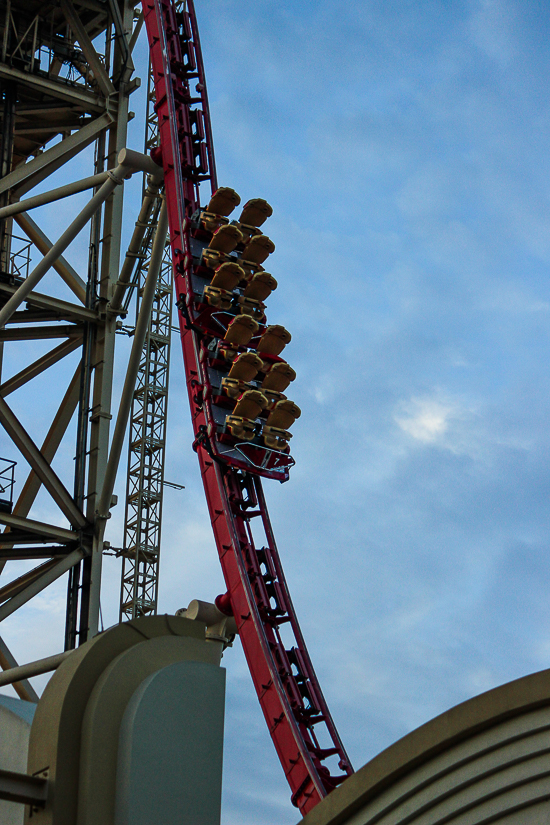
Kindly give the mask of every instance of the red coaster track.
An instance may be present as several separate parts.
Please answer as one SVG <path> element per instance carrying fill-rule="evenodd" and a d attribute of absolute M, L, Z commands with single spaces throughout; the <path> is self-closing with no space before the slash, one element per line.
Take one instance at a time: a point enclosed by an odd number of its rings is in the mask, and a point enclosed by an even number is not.
<path fill-rule="evenodd" d="M 215 312 L 206 307 L 196 285 L 208 277 L 199 255 L 211 236 L 200 225 L 199 184 L 208 180 L 213 193 L 217 185 L 204 73 L 193 2 L 176 5 L 170 0 L 142 0 L 154 76 L 160 143 L 158 162 L 163 165 L 184 361 L 197 452 L 212 524 L 228 592 L 218 605 L 233 613 L 265 719 L 292 792 L 292 801 L 304 815 L 353 771 L 327 707 L 300 632 L 278 554 L 264 498 L 260 475 L 285 481 L 292 462 L 288 454 L 263 448 L 244 450 L 245 444 L 225 447 L 212 377 L 216 348 L 231 319 L 231 313 Z M 255 544 L 252 526 L 262 526 L 261 546 Z M 340 769 L 338 776 L 330 772 L 332 763 Z M 247 345 L 253 348 L 258 336 Z"/>

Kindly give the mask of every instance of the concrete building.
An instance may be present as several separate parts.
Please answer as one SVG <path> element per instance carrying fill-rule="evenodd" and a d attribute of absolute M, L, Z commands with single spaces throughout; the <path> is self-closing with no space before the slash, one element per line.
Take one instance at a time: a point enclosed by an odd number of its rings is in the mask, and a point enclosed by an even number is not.
<path fill-rule="evenodd" d="M 5 695 L 0 694 L 0 769 L 23 773 L 27 772 L 27 759 L 30 729 L 36 708 L 36 704 Z M 0 799 L 0 824 L 5 825 L 22 825 L 24 820 L 24 805 Z"/>
<path fill-rule="evenodd" d="M 374 758 L 327 797 L 300 821 L 300 825 L 426 825 L 484 825 L 489 822 L 507 825 L 548 825 L 550 821 L 550 669 L 511 682 L 475 697 L 447 711 L 401 739 Z"/>

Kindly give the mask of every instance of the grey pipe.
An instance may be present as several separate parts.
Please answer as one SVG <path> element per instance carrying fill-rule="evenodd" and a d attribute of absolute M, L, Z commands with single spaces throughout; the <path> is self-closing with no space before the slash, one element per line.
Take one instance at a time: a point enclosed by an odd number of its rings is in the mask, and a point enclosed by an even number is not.
<path fill-rule="evenodd" d="M 0 687 L 12 684 L 19 681 L 38 675 L 56 670 L 63 661 L 74 652 L 70 650 L 20 666 L 10 668 L 6 671 L 0 672 Z"/>
<path fill-rule="evenodd" d="M 40 206 L 45 205 L 66 197 L 76 194 L 104 183 L 109 176 L 108 172 L 102 172 L 102 173 L 80 180 L 32 197 L 27 199 L 10 204 L 0 209 L 0 220 Z"/>
<path fill-rule="evenodd" d="M 118 281 L 115 286 L 113 296 L 109 304 L 110 311 L 117 312 L 121 309 L 124 296 L 136 262 L 136 256 L 139 252 L 152 211 L 155 201 L 158 196 L 159 186 L 153 182 L 150 176 L 143 198 L 142 205 L 126 255 L 125 259 L 121 268 Z"/>
<path fill-rule="evenodd" d="M 154 184 L 161 185 L 164 175 L 163 169 L 156 164 L 150 156 L 124 147 L 119 153 L 117 159 L 119 164 L 124 166 L 132 172 L 141 171 L 150 175 Z"/>
<path fill-rule="evenodd" d="M 99 518 L 108 518 L 110 506 L 133 396 L 143 347 L 149 324 L 151 311 L 164 251 L 168 227 L 167 202 L 163 200 L 152 250 L 150 262 L 142 298 L 139 316 L 137 321 L 123 389 L 101 493 L 96 511 Z"/>

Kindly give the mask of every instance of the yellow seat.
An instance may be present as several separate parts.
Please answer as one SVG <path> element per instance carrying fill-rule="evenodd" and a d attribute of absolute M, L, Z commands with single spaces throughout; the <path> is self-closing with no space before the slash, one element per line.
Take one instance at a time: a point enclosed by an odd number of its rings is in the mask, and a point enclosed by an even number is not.
<path fill-rule="evenodd" d="M 262 225 L 272 214 L 273 210 L 269 203 L 263 199 L 259 198 L 255 198 L 248 201 L 243 208 L 239 221 L 257 227 Z"/>
<path fill-rule="evenodd" d="M 269 325 L 261 337 L 257 348 L 258 352 L 262 352 L 267 354 L 279 356 L 284 348 L 291 340 L 291 335 L 282 325 Z"/>
<path fill-rule="evenodd" d="M 232 363 L 238 354 L 236 349 L 221 342 L 218 348 L 218 357 Z"/>
<path fill-rule="evenodd" d="M 260 234 L 252 237 L 246 245 L 242 254 L 243 259 L 252 263 L 262 264 L 275 249 L 275 245 L 272 240 L 265 235 Z"/>
<path fill-rule="evenodd" d="M 246 242 L 253 236 L 262 234 L 262 230 L 257 227 L 249 224 L 238 222 L 238 227 L 243 235 Z"/>
<path fill-rule="evenodd" d="M 248 315 L 238 315 L 231 321 L 225 334 L 223 340 L 228 343 L 238 346 L 247 346 L 254 334 L 258 333 L 259 326 L 258 322 Z"/>
<path fill-rule="evenodd" d="M 279 429 L 288 430 L 301 415 L 301 410 L 295 403 L 287 399 L 278 402 L 270 413 L 266 421 L 267 426 Z"/>
<path fill-rule="evenodd" d="M 243 381 L 236 378 L 228 377 L 223 377 L 221 382 L 223 391 L 227 396 L 236 400 L 247 390 L 247 384 Z"/>
<path fill-rule="evenodd" d="M 233 411 L 233 415 L 242 417 L 248 419 L 256 419 L 267 406 L 268 402 L 264 394 L 258 390 L 246 390 L 238 400 L 236 405 Z"/>
<path fill-rule="evenodd" d="M 230 224 L 219 227 L 213 235 L 208 246 L 209 249 L 221 252 L 227 254 L 233 251 L 239 243 L 243 241 L 243 236 L 236 226 Z"/>
<path fill-rule="evenodd" d="M 223 253 L 219 251 L 206 248 L 202 252 L 202 264 L 207 267 L 215 270 L 223 264 L 227 260 L 227 256 Z"/>
<path fill-rule="evenodd" d="M 261 301 L 265 301 L 269 296 L 277 287 L 277 281 L 272 275 L 264 271 L 254 274 L 244 290 L 244 296 L 252 298 Z"/>
<path fill-rule="evenodd" d="M 254 379 L 262 365 L 262 361 L 256 353 L 252 352 L 246 352 L 240 354 L 233 363 L 229 371 L 229 377 L 248 382 Z"/>
<path fill-rule="evenodd" d="M 266 446 L 272 449 L 281 450 L 285 450 L 292 435 L 291 433 L 279 428 L 264 426 L 262 433 L 263 440 L 265 445 Z"/>
<path fill-rule="evenodd" d="M 205 211 L 203 211 L 200 216 L 200 221 L 201 223 L 207 231 L 214 232 L 222 225 L 226 224 L 229 222 L 228 218 L 221 215 Z"/>
<path fill-rule="evenodd" d="M 256 422 L 239 416 L 229 415 L 226 418 L 226 426 L 234 437 L 244 440 L 249 441 L 253 440 L 256 434 Z"/>
<path fill-rule="evenodd" d="M 230 291 L 236 288 L 240 281 L 245 279 L 245 275 L 244 270 L 237 263 L 227 262 L 220 265 L 216 270 L 210 285 Z"/>
<path fill-rule="evenodd" d="M 232 189 L 228 187 L 219 187 L 216 191 L 207 205 L 206 212 L 213 213 L 223 216 L 227 216 L 232 212 L 234 208 L 240 204 L 241 200 L 239 195 Z"/>
<path fill-rule="evenodd" d="M 209 305 L 225 310 L 227 310 L 231 308 L 233 298 L 233 294 L 227 290 L 218 288 L 218 287 L 209 285 L 204 287 L 204 297 Z"/>
<path fill-rule="evenodd" d="M 266 397 L 268 401 L 267 410 L 271 411 L 279 401 L 286 400 L 286 396 L 281 392 L 273 390 L 266 389 L 262 387 L 261 391 Z"/>
<path fill-rule="evenodd" d="M 262 384 L 262 390 L 274 390 L 280 392 L 284 392 L 292 381 L 296 379 L 296 373 L 287 362 L 275 362 L 266 374 Z"/>
<path fill-rule="evenodd" d="M 255 274 L 261 271 L 263 271 L 263 267 L 261 265 L 250 262 L 240 259 L 239 262 L 241 266 L 245 272 L 245 276 L 247 283 L 251 281 Z"/>
<path fill-rule="evenodd" d="M 241 313 L 244 314 L 249 315 L 259 321 L 264 317 L 264 312 L 265 306 L 259 301 L 243 296 L 239 296 L 238 301 Z"/>

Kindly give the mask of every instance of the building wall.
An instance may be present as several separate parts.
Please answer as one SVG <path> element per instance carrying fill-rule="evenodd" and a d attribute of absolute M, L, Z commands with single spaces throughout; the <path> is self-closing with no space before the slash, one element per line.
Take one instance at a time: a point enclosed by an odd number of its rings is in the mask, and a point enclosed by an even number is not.
<path fill-rule="evenodd" d="M 27 773 L 27 760 L 30 729 L 36 705 L 16 698 L 0 694 L 0 768 L 23 773 Z M 24 817 L 24 806 L 21 804 L 0 800 L 0 825 L 23 825 Z"/>
<path fill-rule="evenodd" d="M 550 671 L 544 671 L 512 682 L 458 705 L 397 742 L 358 771 L 310 812 L 299 825 L 443 825 L 481 825 L 488 822 L 504 825 L 550 825 Z"/>

